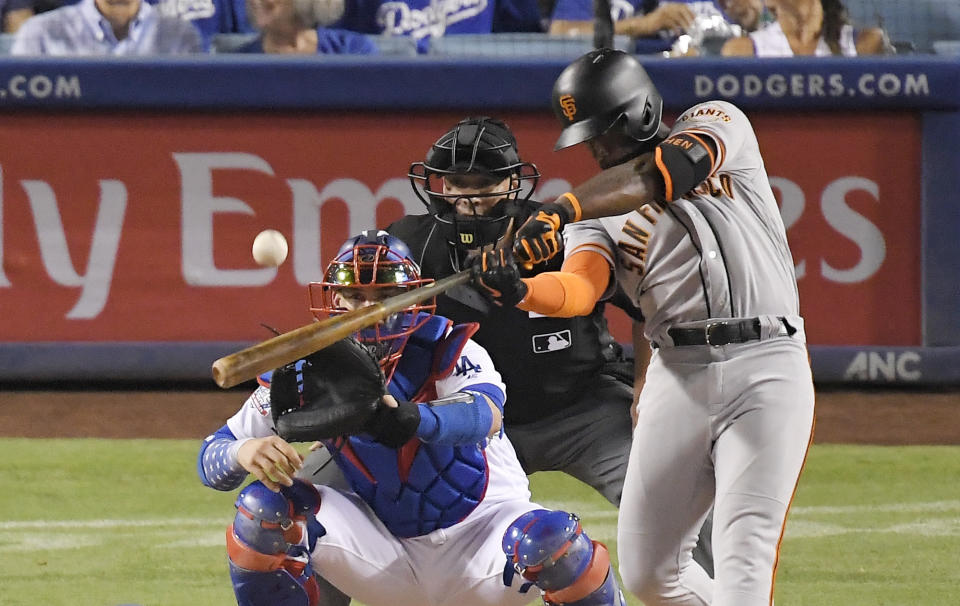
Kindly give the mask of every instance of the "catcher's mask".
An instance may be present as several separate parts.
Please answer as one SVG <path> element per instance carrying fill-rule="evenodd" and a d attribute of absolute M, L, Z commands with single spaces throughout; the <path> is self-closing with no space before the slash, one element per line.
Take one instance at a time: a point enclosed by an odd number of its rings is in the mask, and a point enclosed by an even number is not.
<path fill-rule="evenodd" d="M 470 117 L 461 121 L 443 135 L 431 146 L 424 161 L 411 164 L 408 175 L 416 195 L 426 206 L 448 243 L 462 251 L 470 250 L 497 243 L 505 234 L 511 218 L 520 214 L 517 201 L 529 199 L 538 182 L 540 174 L 536 166 L 520 159 L 515 138 L 509 127 L 502 121 L 486 117 Z M 457 202 L 462 199 L 492 198 L 498 201 L 486 214 L 465 214 L 456 212 Z M 448 194 L 444 186 L 444 177 L 453 182 L 462 179 L 465 183 L 456 183 L 461 192 Z M 505 187 L 494 189 L 500 183 L 506 183 Z M 477 193 L 465 194 L 464 190 Z"/>
<path fill-rule="evenodd" d="M 357 308 L 369 305 L 391 296 L 432 283 L 433 279 L 421 279 L 419 268 L 412 259 L 407 245 L 397 238 L 381 230 L 367 230 L 345 242 L 327 268 L 322 282 L 313 282 L 308 285 L 311 312 L 319 319 L 340 315 Z M 354 337 L 370 349 L 379 360 L 385 375 L 389 381 L 410 335 L 423 325 L 434 313 L 437 303 L 435 297 L 410 306 L 374 325 L 360 330 Z"/>
<path fill-rule="evenodd" d="M 662 124 L 663 100 L 644 68 L 635 57 L 622 51 L 604 48 L 588 52 L 567 66 L 556 80 L 552 91 L 551 106 L 563 129 L 555 145 L 555 151 L 599 137 L 616 125 L 623 135 L 636 142 L 646 142 L 666 133 Z"/>

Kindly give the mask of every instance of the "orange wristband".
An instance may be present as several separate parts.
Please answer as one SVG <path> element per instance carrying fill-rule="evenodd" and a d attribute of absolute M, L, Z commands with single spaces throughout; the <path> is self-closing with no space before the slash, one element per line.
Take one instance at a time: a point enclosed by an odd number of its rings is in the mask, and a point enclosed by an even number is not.
<path fill-rule="evenodd" d="M 582 216 L 582 208 L 580 202 L 572 192 L 566 192 L 560 197 L 566 197 L 570 203 L 574 210 L 574 217 L 572 222 L 577 222 L 581 220 Z"/>

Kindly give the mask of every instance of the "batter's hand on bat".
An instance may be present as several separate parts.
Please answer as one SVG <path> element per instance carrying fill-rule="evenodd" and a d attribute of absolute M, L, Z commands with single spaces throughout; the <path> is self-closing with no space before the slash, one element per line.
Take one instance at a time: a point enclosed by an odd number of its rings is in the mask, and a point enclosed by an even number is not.
<path fill-rule="evenodd" d="M 527 293 L 528 288 L 521 278 L 519 270 L 508 250 L 500 250 L 483 252 L 478 261 L 478 272 L 475 279 L 478 287 L 496 304 L 502 306 L 513 306 L 523 300 Z"/>
<path fill-rule="evenodd" d="M 278 436 L 267 436 L 269 437 L 250 439 L 242 444 L 237 453 L 238 462 L 246 470 L 253 475 L 272 491 L 279 492 L 281 485 L 288 486 L 293 486 L 292 476 L 302 467 L 303 458 L 291 445 Z"/>
<path fill-rule="evenodd" d="M 567 211 L 557 204 L 551 203 L 542 206 L 535 215 L 529 218 L 517 232 L 515 236 L 514 253 L 520 261 L 532 263 L 541 263 L 558 254 L 562 248 L 561 230 L 568 221 Z"/>

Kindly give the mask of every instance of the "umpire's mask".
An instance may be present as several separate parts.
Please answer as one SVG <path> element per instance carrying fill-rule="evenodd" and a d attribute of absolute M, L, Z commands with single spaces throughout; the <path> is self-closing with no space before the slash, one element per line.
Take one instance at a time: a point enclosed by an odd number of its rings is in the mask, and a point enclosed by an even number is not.
<path fill-rule="evenodd" d="M 412 164 L 408 174 L 415 193 L 425 205 L 448 243 L 462 252 L 497 243 L 505 235 L 511 219 L 521 214 L 518 202 L 527 200 L 532 195 L 540 176 L 535 165 L 520 160 L 514 135 L 504 122 L 486 117 L 471 117 L 461 121 L 437 140 L 428 151 L 425 161 Z"/>

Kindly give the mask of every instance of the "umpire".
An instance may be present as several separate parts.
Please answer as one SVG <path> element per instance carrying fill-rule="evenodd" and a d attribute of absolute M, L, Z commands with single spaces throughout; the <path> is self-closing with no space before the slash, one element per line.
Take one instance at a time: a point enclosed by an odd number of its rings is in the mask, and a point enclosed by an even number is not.
<path fill-rule="evenodd" d="M 480 330 L 473 336 L 490 354 L 507 387 L 508 402 L 504 410 L 504 426 L 527 475 L 539 471 L 561 471 L 593 487 L 615 506 L 619 506 L 631 442 L 631 406 L 634 400 L 632 361 L 622 358 L 622 350 L 608 332 L 601 302 L 586 316 L 553 319 L 516 309 L 507 292 L 502 306 L 492 305 L 470 286 L 450 290 L 437 297 L 437 313 L 458 322 L 480 322 Z M 509 247 L 510 235 L 541 205 L 529 199 L 540 176 L 535 166 L 520 159 L 514 135 L 504 122 L 486 116 L 463 119 L 431 146 L 424 161 L 411 164 L 409 174 L 415 193 L 426 206 L 428 214 L 404 216 L 386 229 L 407 244 L 424 277 L 439 279 L 469 267 L 482 249 Z M 708 572 L 712 572 L 708 525 L 704 527 L 695 556 Z M 561 269 L 562 253 L 544 263 L 521 270 L 523 277 Z M 616 293 L 611 301 L 633 316 L 639 312 Z"/>
<path fill-rule="evenodd" d="M 438 296 L 437 313 L 458 322 L 480 322 L 480 330 L 473 338 L 489 351 L 507 386 L 509 403 L 505 408 L 505 427 L 526 472 L 560 470 L 595 488 L 612 504 L 619 505 L 631 438 L 630 408 L 633 398 L 632 385 L 602 372 L 605 362 L 616 362 L 619 347 L 607 332 L 601 304 L 588 316 L 569 318 L 534 317 L 510 305 L 492 306 L 470 286 Z M 410 176 L 416 194 L 426 204 L 429 214 L 405 216 L 386 229 L 407 244 L 425 277 L 440 279 L 467 267 L 482 248 L 496 246 L 515 227 L 519 227 L 540 205 L 528 199 L 540 176 L 535 166 L 520 160 L 514 135 L 503 121 L 481 117 L 461 121 L 432 145 L 425 160 L 411 165 Z M 525 272 L 525 276 L 560 269 L 562 254 Z"/>

